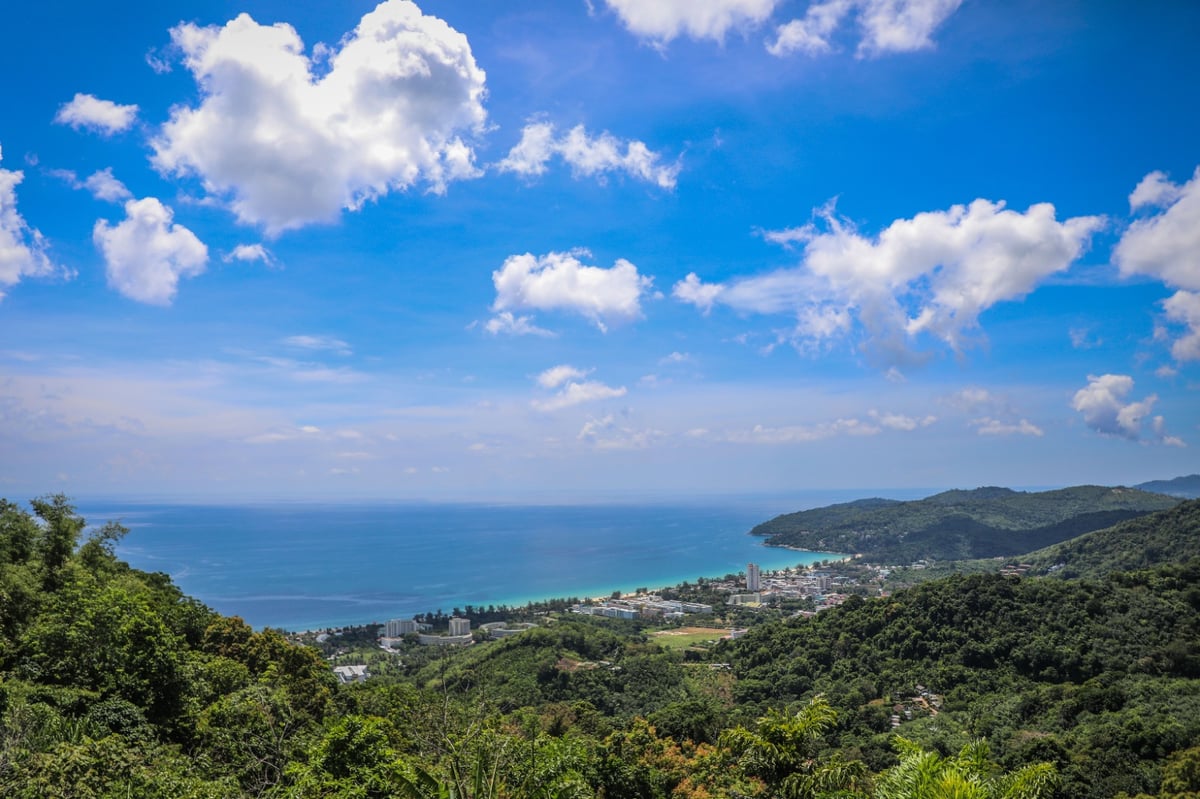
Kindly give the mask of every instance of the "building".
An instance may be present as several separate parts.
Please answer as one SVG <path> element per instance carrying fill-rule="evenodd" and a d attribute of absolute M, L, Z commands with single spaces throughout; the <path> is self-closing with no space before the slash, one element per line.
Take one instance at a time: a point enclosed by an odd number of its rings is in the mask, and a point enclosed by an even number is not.
<path fill-rule="evenodd" d="M 449 635 L 454 636 L 470 635 L 470 620 L 465 618 L 453 617 L 449 621 Z"/>
<path fill-rule="evenodd" d="M 453 635 L 419 634 L 418 641 L 421 645 L 446 646 L 463 645 L 468 645 L 473 643 L 473 636 L 469 633 L 462 635 Z"/>
<path fill-rule="evenodd" d="M 747 591 L 752 593 L 760 591 L 761 587 L 761 573 L 757 564 L 753 563 L 748 563 L 746 573 L 746 585 Z"/>
<path fill-rule="evenodd" d="M 365 681 L 370 675 L 366 665 L 345 665 L 333 667 L 333 672 L 341 684 L 345 684 Z"/>
<path fill-rule="evenodd" d="M 394 619 L 387 622 L 385 626 L 385 636 L 391 638 L 398 638 L 404 635 L 417 632 L 418 630 L 418 623 L 412 619 Z"/>

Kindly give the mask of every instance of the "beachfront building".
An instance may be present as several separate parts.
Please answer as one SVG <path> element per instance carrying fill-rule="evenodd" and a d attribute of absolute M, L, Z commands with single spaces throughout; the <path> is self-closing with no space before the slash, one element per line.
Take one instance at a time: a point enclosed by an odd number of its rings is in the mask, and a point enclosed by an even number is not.
<path fill-rule="evenodd" d="M 470 620 L 465 618 L 453 617 L 449 619 L 449 635 L 456 636 L 468 635 L 470 632 Z"/>
<path fill-rule="evenodd" d="M 760 591 L 761 587 L 761 574 L 759 566 L 754 563 L 748 563 L 746 573 L 746 590 L 751 593 Z"/>
<path fill-rule="evenodd" d="M 388 621 L 385 626 L 385 636 L 391 638 L 399 638 L 407 634 L 418 632 L 418 623 L 413 619 L 394 619 Z"/>

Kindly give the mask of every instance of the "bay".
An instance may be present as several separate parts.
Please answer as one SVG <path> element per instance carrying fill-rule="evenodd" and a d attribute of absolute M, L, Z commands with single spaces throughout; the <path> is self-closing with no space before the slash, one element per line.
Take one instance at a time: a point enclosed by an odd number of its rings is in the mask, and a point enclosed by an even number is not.
<path fill-rule="evenodd" d="M 743 571 L 748 561 L 769 570 L 816 562 L 830 555 L 769 547 L 747 533 L 754 525 L 778 513 L 849 499 L 849 495 L 824 492 L 785 502 L 777 499 L 722 500 L 721 504 L 488 505 L 482 504 L 277 504 L 225 506 L 95 502 L 81 503 L 79 509 L 92 525 L 117 520 L 130 529 L 117 554 L 136 568 L 167 573 L 182 590 L 223 614 L 240 616 L 253 626 L 301 630 L 377 622 L 424 612 L 493 604 L 515 606 L 547 598 L 600 596 L 641 587 L 653 588 Z"/>

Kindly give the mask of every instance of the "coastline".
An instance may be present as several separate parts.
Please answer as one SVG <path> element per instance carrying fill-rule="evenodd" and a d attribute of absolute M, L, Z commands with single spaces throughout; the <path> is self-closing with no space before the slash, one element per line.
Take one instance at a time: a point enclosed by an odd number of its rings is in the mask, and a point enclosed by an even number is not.
<path fill-rule="evenodd" d="M 577 602 L 599 603 L 612 598 L 614 593 L 619 591 L 622 597 L 631 597 L 641 590 L 653 594 L 678 589 L 685 584 L 694 584 L 700 581 L 716 582 L 743 572 L 735 571 L 717 575 L 702 575 L 654 585 L 641 584 L 623 587 L 615 586 L 610 590 L 587 592 L 569 592 L 565 594 L 524 597 L 480 603 L 470 603 L 473 608 L 479 609 L 491 606 L 498 608 L 505 607 L 514 612 L 520 612 L 541 605 L 547 606 Z M 801 553 L 812 557 L 781 566 L 762 567 L 763 577 L 789 569 L 804 568 L 836 558 L 836 562 L 851 560 L 853 555 L 806 550 L 794 547 L 769 545 L 765 544 L 761 546 Z M 385 624 L 389 619 L 374 620 L 334 626 L 311 627 L 301 630 L 284 629 L 289 635 L 298 635 L 316 633 L 332 630 Z M 411 615 L 416 616 L 447 610 L 430 608 Z"/>

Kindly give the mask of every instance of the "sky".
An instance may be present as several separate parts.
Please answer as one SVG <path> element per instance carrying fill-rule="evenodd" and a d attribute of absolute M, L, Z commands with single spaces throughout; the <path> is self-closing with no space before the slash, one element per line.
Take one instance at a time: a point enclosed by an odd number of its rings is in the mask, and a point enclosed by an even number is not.
<path fill-rule="evenodd" d="M 102 4 L 50 0 L 5 8 L 0 63 L 0 495 L 19 500 L 47 493 L 188 500 L 514 499 L 722 495 L 824 489 L 1130 484 L 1200 471 L 1200 19 L 1197 3 L 992 0 L 558 0 L 290 3 L 251 0 Z"/>

